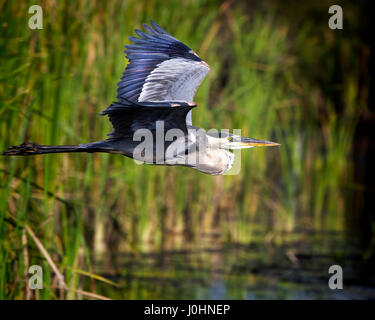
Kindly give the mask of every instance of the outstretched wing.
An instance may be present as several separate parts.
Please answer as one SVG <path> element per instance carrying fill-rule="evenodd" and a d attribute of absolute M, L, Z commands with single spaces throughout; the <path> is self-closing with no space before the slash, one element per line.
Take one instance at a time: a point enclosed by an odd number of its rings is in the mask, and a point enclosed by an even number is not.
<path fill-rule="evenodd" d="M 152 132 L 156 130 L 156 121 L 163 121 L 164 131 L 167 132 L 171 129 L 181 129 L 185 135 L 187 134 L 186 117 L 192 108 L 196 107 L 196 105 L 185 103 L 183 102 L 179 103 L 167 101 L 163 102 L 133 102 L 124 98 L 123 98 L 122 102 L 116 102 L 110 105 L 101 115 L 108 115 L 114 129 L 109 135 L 112 138 L 132 138 L 135 132 L 139 129 L 147 129 Z"/>
<path fill-rule="evenodd" d="M 148 33 L 138 30 L 135 31 L 140 38 L 130 37 L 129 38 L 133 44 L 125 46 L 126 48 L 125 53 L 129 62 L 118 85 L 117 93 L 117 97 L 120 102 L 125 99 L 135 102 L 150 101 L 179 101 L 188 102 L 193 101 L 197 88 L 210 70 L 208 65 L 203 61 L 187 46 L 170 35 L 154 22 L 151 19 L 151 26 L 144 24 L 144 28 Z M 191 115 L 187 122 L 191 125 Z"/>

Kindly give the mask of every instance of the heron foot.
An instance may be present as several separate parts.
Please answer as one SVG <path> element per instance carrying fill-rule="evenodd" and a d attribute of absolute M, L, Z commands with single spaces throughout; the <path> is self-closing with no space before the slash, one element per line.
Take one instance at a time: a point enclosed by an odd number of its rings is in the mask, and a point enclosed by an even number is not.
<path fill-rule="evenodd" d="M 32 142 L 25 142 L 18 146 L 14 146 L 10 147 L 2 153 L 2 155 L 7 156 L 18 156 L 16 155 L 25 156 L 32 155 L 38 152 L 40 145 L 37 144 Z"/>

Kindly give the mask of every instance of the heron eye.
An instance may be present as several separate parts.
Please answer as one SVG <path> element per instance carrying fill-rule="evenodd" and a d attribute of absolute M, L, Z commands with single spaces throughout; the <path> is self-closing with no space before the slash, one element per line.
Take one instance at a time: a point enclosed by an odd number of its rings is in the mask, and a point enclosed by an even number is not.
<path fill-rule="evenodd" d="M 230 136 L 229 138 L 228 136 L 228 140 L 231 141 L 234 139 Z"/>

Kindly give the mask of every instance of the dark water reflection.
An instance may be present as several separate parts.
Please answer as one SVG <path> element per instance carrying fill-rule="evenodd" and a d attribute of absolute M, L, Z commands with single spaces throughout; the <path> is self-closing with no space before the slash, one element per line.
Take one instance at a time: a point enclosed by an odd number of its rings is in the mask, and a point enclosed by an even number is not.
<path fill-rule="evenodd" d="M 284 238 L 280 245 L 275 241 L 265 241 L 266 236 L 259 235 L 258 241 L 252 241 L 251 244 L 222 243 L 216 239 L 211 239 L 191 249 L 168 250 L 144 254 L 124 254 L 117 258 L 118 263 L 106 267 L 102 266 L 96 271 L 119 284 L 118 288 L 105 284 L 97 284 L 96 292 L 115 299 L 375 299 L 375 264 L 366 258 L 366 251 L 358 247 L 353 241 L 349 242 L 337 234 L 287 235 L 288 241 Z M 329 267 L 335 264 L 341 265 L 344 273 L 344 290 L 332 290 L 328 288 Z"/>

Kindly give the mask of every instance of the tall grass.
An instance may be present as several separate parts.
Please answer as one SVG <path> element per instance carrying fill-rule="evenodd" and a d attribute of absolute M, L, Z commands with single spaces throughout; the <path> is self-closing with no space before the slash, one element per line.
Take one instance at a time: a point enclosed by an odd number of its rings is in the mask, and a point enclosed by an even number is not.
<path fill-rule="evenodd" d="M 135 28 L 152 18 L 173 35 L 188 44 L 211 66 L 211 72 L 200 88 L 195 99 L 199 106 L 193 116 L 194 124 L 204 128 L 241 128 L 244 136 L 277 141 L 282 147 L 270 150 L 254 149 L 242 152 L 242 167 L 239 175 L 210 177 L 186 168 L 137 165 L 129 158 L 108 154 L 78 155 L 71 154 L 38 156 L 27 158 L 2 158 L 0 162 L 0 299 L 37 298 L 41 299 L 86 297 L 81 291 L 95 291 L 95 281 L 106 281 L 95 274 L 95 262 L 99 254 L 110 262 L 122 251 L 137 252 L 199 246 L 205 234 L 215 232 L 223 241 L 250 242 L 258 229 L 275 232 L 299 228 L 311 230 L 344 230 L 345 199 L 341 187 L 350 176 L 349 154 L 356 122 L 355 110 L 363 103 L 357 99 L 356 74 L 350 74 L 344 84 L 343 110 L 339 116 L 331 99 L 304 71 L 301 61 L 311 66 L 316 43 L 309 25 L 291 32 L 288 22 L 268 10 L 253 13 L 246 6 L 227 2 L 202 0 L 165 3 L 161 1 L 40 1 L 44 11 L 44 30 L 30 30 L 27 26 L 29 1 L 1 3 L 0 74 L 0 149 L 27 141 L 45 144 L 75 144 L 103 139 L 111 129 L 108 119 L 98 117 L 98 113 L 115 99 L 115 88 L 125 66 L 123 47 Z M 25 278 L 29 265 L 40 264 L 45 269 L 44 290 L 29 293 Z M 59 284 L 48 262 L 29 233 L 25 232 L 25 224 L 33 231 L 65 278 L 66 286 L 72 290 L 56 290 Z M 94 279 L 88 287 L 83 285 L 82 276 Z M 335 41 L 327 37 L 325 45 L 329 47 Z M 344 40 L 339 49 L 347 50 Z"/>

